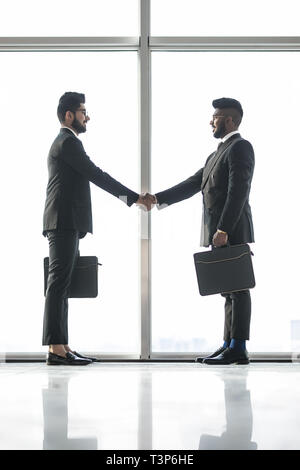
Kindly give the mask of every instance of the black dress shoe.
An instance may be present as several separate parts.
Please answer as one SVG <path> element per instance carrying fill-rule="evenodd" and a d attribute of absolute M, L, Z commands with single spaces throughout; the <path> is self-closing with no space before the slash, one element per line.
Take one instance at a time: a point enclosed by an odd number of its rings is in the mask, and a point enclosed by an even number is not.
<path fill-rule="evenodd" d="M 249 358 L 248 354 L 246 350 L 238 350 L 231 348 L 226 348 L 222 353 L 217 356 L 213 358 L 207 358 L 203 360 L 203 364 L 216 365 L 220 365 L 241 364 L 249 364 Z"/>
<path fill-rule="evenodd" d="M 91 364 L 92 361 L 87 359 L 82 359 L 78 357 L 74 354 L 70 352 L 67 352 L 65 357 L 49 352 L 47 358 L 47 365 L 60 365 L 77 366 L 81 366 Z"/>
<path fill-rule="evenodd" d="M 100 362 L 100 360 L 96 358 L 92 357 L 85 356 L 75 351 L 73 351 L 73 354 L 77 356 L 79 358 L 83 359 L 87 359 L 91 361 L 92 362 Z"/>
<path fill-rule="evenodd" d="M 204 360 L 209 358 L 213 358 L 219 355 L 223 352 L 224 352 L 226 348 L 222 346 L 217 350 L 208 356 L 204 357 L 197 357 L 195 360 L 195 362 L 203 363 Z"/>

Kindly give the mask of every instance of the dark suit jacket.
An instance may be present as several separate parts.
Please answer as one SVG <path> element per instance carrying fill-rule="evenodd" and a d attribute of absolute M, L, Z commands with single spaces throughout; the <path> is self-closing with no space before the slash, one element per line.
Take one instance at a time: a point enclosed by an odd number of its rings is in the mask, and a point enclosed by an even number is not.
<path fill-rule="evenodd" d="M 201 246 L 208 246 L 212 244 L 212 238 L 217 229 L 227 232 L 230 244 L 236 244 L 254 242 L 254 236 L 251 209 L 249 203 L 249 195 L 254 168 L 254 153 L 251 143 L 240 137 L 240 134 L 235 134 L 222 144 L 218 150 L 209 156 L 204 167 L 189 178 L 171 188 L 156 194 L 159 205 L 165 204 L 169 205 L 188 198 L 201 191 L 203 195 L 203 215 L 201 235 Z"/>
<path fill-rule="evenodd" d="M 47 188 L 46 199 L 43 221 L 43 234 L 45 235 L 48 230 L 58 229 L 65 230 L 76 230 L 84 233 L 88 232 L 92 233 L 92 215 L 90 188 L 89 181 L 115 196 L 123 199 L 130 207 L 138 198 L 138 194 L 132 191 L 104 172 L 94 164 L 86 154 L 81 141 L 74 135 L 72 131 L 63 127 L 51 146 L 48 157 L 48 172 L 49 176 Z"/>

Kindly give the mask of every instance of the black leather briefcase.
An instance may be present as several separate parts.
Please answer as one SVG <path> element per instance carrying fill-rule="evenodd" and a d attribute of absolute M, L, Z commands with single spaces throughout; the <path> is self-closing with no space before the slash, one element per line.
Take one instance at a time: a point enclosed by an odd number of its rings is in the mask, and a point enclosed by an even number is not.
<path fill-rule="evenodd" d="M 248 244 L 242 244 L 222 247 L 194 254 L 194 259 L 199 289 L 199 291 L 202 296 L 220 293 L 227 293 L 249 289 L 255 287 L 255 279 L 253 269 L 251 256 L 253 255 Z"/>
<path fill-rule="evenodd" d="M 68 297 L 71 298 L 94 298 L 98 296 L 98 265 L 102 265 L 98 262 L 98 258 L 95 256 L 78 256 L 74 269 Z M 49 256 L 44 259 L 44 295 L 46 294 L 47 284 L 48 279 L 49 261 Z"/>

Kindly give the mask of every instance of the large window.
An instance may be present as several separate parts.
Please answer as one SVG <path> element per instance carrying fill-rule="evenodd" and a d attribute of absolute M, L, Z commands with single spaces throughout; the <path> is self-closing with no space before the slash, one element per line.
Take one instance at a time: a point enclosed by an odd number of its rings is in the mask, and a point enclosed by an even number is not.
<path fill-rule="evenodd" d="M 244 117 L 240 129 L 242 136 L 253 144 L 256 156 L 256 165 L 250 198 L 253 214 L 256 243 L 252 246 L 257 285 L 252 292 L 253 307 L 250 351 L 290 351 L 297 337 L 296 328 L 299 321 L 297 257 L 292 262 L 284 254 L 284 247 L 292 243 L 291 235 L 282 220 L 293 221 L 293 231 L 298 232 L 300 225 L 297 218 L 298 196 L 297 174 L 300 169 L 300 164 L 296 157 L 298 133 L 291 126 L 293 112 L 298 109 L 300 102 L 298 87 L 300 70 L 297 53 L 225 53 L 158 53 L 152 56 L 153 78 L 153 136 L 152 183 L 154 192 L 163 190 L 187 178 L 203 166 L 207 157 L 216 147 L 217 143 L 213 137 L 209 123 L 213 112 L 212 99 L 224 96 L 233 96 L 240 100 L 244 108 Z M 152 311 L 153 333 L 153 351 L 189 351 L 212 350 L 220 344 L 223 336 L 223 300 L 221 296 L 199 297 L 192 254 L 199 250 L 202 197 L 198 195 L 153 214 L 152 223 L 153 245 L 153 307 Z M 225 71 L 221 77 L 219 70 Z"/>
<path fill-rule="evenodd" d="M 73 36 L 77 37 L 88 36 L 136 36 L 138 33 L 138 0 L 85 0 L 84 5 L 81 0 L 53 0 L 50 2 L 46 2 L 38 0 L 11 0 L 7 2 L 0 0 L 1 9 L 0 26 L 1 36 Z"/>
<path fill-rule="evenodd" d="M 135 191 L 139 191 L 137 144 L 137 58 L 134 52 L 117 52 L 101 54 L 93 52 L 77 53 L 15 53 L 1 54 L 1 68 L 0 87 L 2 91 L 2 109 L 0 121 L 2 132 L 2 176 L 0 188 L 2 227 L 0 236 L 2 251 L 2 261 L 0 267 L 2 283 L 0 342 L 2 351 L 41 351 L 41 336 L 44 304 L 43 289 L 43 257 L 48 255 L 48 242 L 42 235 L 42 218 L 46 194 L 47 174 L 47 153 L 60 127 L 56 114 L 58 99 L 64 92 L 77 90 L 86 94 L 86 106 L 91 119 L 86 134 L 81 137 L 88 155 L 98 166 Z M 138 211 L 135 207 L 131 208 L 92 184 L 94 235 L 89 234 L 80 242 L 81 255 L 97 255 L 103 265 L 99 270 L 99 297 L 95 299 L 70 299 L 69 327 L 72 344 L 78 344 L 85 350 L 138 353 L 140 340 L 138 331 L 139 317 Z"/>
<path fill-rule="evenodd" d="M 198 170 L 216 146 L 209 124 L 213 110 L 211 103 L 214 98 L 230 96 L 241 100 L 245 113 L 240 131 L 255 147 L 256 165 L 250 201 L 252 206 L 256 242 L 252 248 L 257 287 L 252 291 L 253 312 L 249 350 L 252 354 L 289 355 L 300 348 L 300 312 L 298 306 L 298 259 L 286 255 L 285 250 L 298 241 L 298 203 L 297 112 L 299 105 L 299 69 L 298 0 L 259 1 L 217 0 L 213 3 L 190 0 L 87 0 L 83 6 L 80 1 L 49 2 L 12 0 L 2 4 L 0 23 L 1 154 L 2 170 L 0 193 L 2 224 L 0 243 L 2 250 L 0 272 L 3 289 L 0 304 L 0 353 L 42 354 L 41 335 L 44 303 L 43 288 L 43 258 L 48 255 L 48 242 L 42 235 L 42 218 L 47 180 L 46 154 L 60 127 L 55 114 L 58 100 L 65 91 L 84 92 L 90 118 L 87 134 L 81 137 L 88 154 L 96 164 L 135 191 L 157 192 L 178 183 Z M 219 296 L 203 298 L 199 296 L 192 255 L 199 249 L 202 203 L 201 194 L 166 209 L 143 214 L 134 207 L 130 208 L 92 184 L 94 234 L 81 241 L 80 254 L 97 255 L 103 266 L 99 269 L 99 298 L 90 300 L 71 299 L 69 322 L 71 343 L 84 350 L 118 358 L 192 357 L 219 346 L 223 331 L 223 299 Z M 288 232 L 286 221 L 293 227 Z"/>
<path fill-rule="evenodd" d="M 152 0 L 151 33 L 155 36 L 298 36 L 299 32 L 298 22 L 299 8 L 299 0 L 287 0 L 283 2 L 279 0 L 226 0 L 216 0 L 212 3 L 208 1 L 190 0 Z"/>

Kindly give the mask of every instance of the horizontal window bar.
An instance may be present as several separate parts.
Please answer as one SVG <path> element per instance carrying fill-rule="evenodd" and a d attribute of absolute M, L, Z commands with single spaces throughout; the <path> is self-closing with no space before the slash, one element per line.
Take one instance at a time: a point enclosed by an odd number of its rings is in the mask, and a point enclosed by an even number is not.
<path fill-rule="evenodd" d="M 171 50 L 183 50 L 187 51 L 191 50 L 206 51 L 220 51 L 224 50 L 231 51 L 245 50 L 254 51 L 260 50 L 267 51 L 283 51 L 300 50 L 300 37 L 151 37 L 149 43 L 151 49 L 164 51 Z"/>
<path fill-rule="evenodd" d="M 152 352 L 150 358 L 154 360 L 185 360 L 195 360 L 196 357 L 204 357 L 211 354 L 211 350 L 210 352 L 185 352 L 187 353 L 179 352 Z M 283 361 L 291 361 L 296 360 L 296 353 L 288 352 L 248 352 L 250 360 L 270 361 L 274 360 Z M 300 357 L 298 361 L 300 363 Z"/>
<path fill-rule="evenodd" d="M 47 353 L 37 352 L 9 352 L 5 353 L 5 352 L 0 353 L 0 367 L 1 363 L 19 361 L 43 361 L 46 359 Z M 124 353 L 106 353 L 98 352 L 84 351 L 85 354 L 98 358 L 102 360 L 115 361 L 121 360 L 124 361 L 128 360 L 129 361 L 136 360 L 136 361 L 140 360 L 140 354 Z"/>
<path fill-rule="evenodd" d="M 139 37 L 0 37 L 0 51 L 77 51 L 110 50 L 139 50 Z"/>
<path fill-rule="evenodd" d="M 223 51 L 221 50 L 234 51 L 242 50 L 255 51 L 259 50 L 268 51 L 296 51 L 300 50 L 300 37 L 153 37 L 149 36 L 149 46 L 151 50 L 155 50 L 166 51 L 170 50 L 199 51 Z M 0 51 L 71 51 L 114 50 L 139 50 L 140 46 L 140 37 L 0 37 Z"/>
<path fill-rule="evenodd" d="M 194 361 L 196 357 L 202 356 L 204 357 L 212 352 L 194 352 L 180 353 L 172 352 L 168 353 L 164 352 L 157 352 L 151 354 L 148 360 L 149 362 L 154 361 L 172 361 Z M 251 361 L 283 361 L 300 362 L 300 358 L 297 353 L 287 352 L 254 352 L 248 354 Z M 10 352 L 6 353 L 0 353 L 0 365 L 5 362 L 32 361 L 45 361 L 47 353 L 21 352 Z M 141 359 L 140 355 L 128 353 L 111 353 L 93 352 L 90 351 L 85 354 L 101 359 L 103 361 L 140 361 Z"/>

